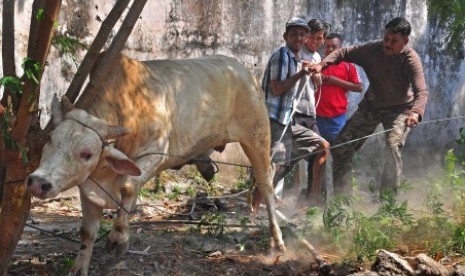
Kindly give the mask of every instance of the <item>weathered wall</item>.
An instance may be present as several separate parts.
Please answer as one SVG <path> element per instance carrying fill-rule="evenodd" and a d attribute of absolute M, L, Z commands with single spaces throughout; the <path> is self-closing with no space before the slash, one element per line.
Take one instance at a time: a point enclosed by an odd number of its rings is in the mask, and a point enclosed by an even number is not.
<path fill-rule="evenodd" d="M 332 30 L 344 34 L 347 45 L 380 38 L 385 24 L 394 16 L 404 16 L 411 21 L 413 28 L 411 43 L 423 59 L 426 77 L 430 92 L 430 100 L 424 121 L 464 114 L 465 96 L 465 62 L 445 50 L 444 37 L 444 30 L 433 21 L 428 21 L 425 0 L 385 0 L 381 1 L 363 0 L 344 1 L 340 0 L 296 0 L 286 1 L 264 0 L 149 0 L 127 44 L 125 52 L 132 57 L 141 59 L 193 57 L 208 54 L 223 54 L 237 57 L 260 79 L 267 60 L 273 50 L 281 44 L 285 21 L 292 16 L 300 16 L 306 19 L 317 17 L 327 20 L 332 26 Z M 421 125 L 410 135 L 406 149 L 407 164 L 416 164 L 420 166 L 433 163 L 441 159 L 446 149 L 454 146 L 454 140 L 465 121 L 453 121 Z M 79 1 L 65 0 L 59 24 L 59 32 L 66 32 L 90 43 L 101 23 L 113 5 L 114 1 Z M 71 62 L 58 58 L 57 51 L 52 51 L 42 87 L 44 108 L 46 112 L 51 93 L 64 93 L 76 68 Z M 30 10 L 32 0 L 18 1 L 17 26 L 17 50 L 18 66 L 25 52 Z M 371 138 L 364 148 L 364 156 L 371 161 L 377 157 L 381 144 L 380 138 Z M 352 105 L 354 109 L 359 96 L 355 94 L 351 96 Z M 421 158 L 427 154 L 429 159 Z"/>

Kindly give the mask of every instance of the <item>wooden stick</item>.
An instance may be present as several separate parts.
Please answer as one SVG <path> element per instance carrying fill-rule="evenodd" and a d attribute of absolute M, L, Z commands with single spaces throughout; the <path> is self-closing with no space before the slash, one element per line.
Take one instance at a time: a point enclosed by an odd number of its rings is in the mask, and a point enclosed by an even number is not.
<path fill-rule="evenodd" d="M 118 21 L 120 19 L 121 15 L 126 8 L 130 0 L 118 0 L 108 15 L 102 23 L 100 28 L 93 42 L 87 52 L 65 95 L 69 98 L 73 104 L 77 98 L 82 87 L 96 60 L 98 55 L 101 51 L 115 25 Z"/>
<path fill-rule="evenodd" d="M 309 243 L 306 239 L 302 238 L 298 240 L 305 248 L 309 250 L 309 251 L 315 259 L 320 266 L 325 263 L 324 259 L 320 256 L 316 249 L 314 248 L 312 244 Z"/>
<path fill-rule="evenodd" d="M 94 80 L 101 81 L 110 72 L 111 68 L 111 64 L 115 57 L 116 57 L 120 54 L 140 15 L 147 1 L 148 0 L 138 0 L 134 1 L 123 22 L 120 28 L 114 38 L 111 44 L 95 70 L 92 77 L 83 92 L 83 96 L 75 103 L 75 106 L 79 108 L 86 107 L 91 104 L 94 100 L 96 95 L 90 94 L 95 86 Z"/>

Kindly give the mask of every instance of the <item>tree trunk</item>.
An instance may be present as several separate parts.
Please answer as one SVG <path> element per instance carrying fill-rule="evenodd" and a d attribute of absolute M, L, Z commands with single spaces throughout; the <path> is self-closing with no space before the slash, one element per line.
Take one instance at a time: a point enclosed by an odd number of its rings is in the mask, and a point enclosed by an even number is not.
<path fill-rule="evenodd" d="M 6 175 L 4 191 L 4 198 L 9 199 L 3 201 L 0 216 L 0 260 L 0 275 L 6 275 L 11 258 L 21 235 L 31 207 L 30 194 L 26 192 L 23 182 L 28 173 L 27 167 L 23 162 L 20 153 L 13 149 L 2 148 L 2 159 L 5 160 Z M 40 79 L 49 50 L 53 33 L 53 26 L 58 17 L 61 6 L 61 0 L 50 0 L 45 1 L 43 9 L 45 17 L 37 22 L 34 13 L 31 18 L 31 24 L 38 24 L 37 36 L 33 36 L 31 51 L 28 56 L 41 64 Z M 27 148 L 27 141 L 26 136 L 32 119 L 34 115 L 30 112 L 31 108 L 30 103 L 31 98 L 38 98 L 37 92 L 39 85 L 32 82 L 34 80 L 25 79 L 25 84 L 23 88 L 23 93 L 16 116 L 17 120 L 15 125 L 11 131 L 11 137 L 19 144 Z"/>
<path fill-rule="evenodd" d="M 2 50 L 3 68 L 3 72 L 4 76 L 16 76 L 15 68 L 14 49 L 14 0 L 3 0 L 3 7 L 2 16 L 3 20 L 2 35 Z M 5 161 L 0 155 L 0 203 L 2 202 L 3 194 L 3 186 L 5 182 L 5 167 L 4 165 Z M 4 92 L 3 97 L 0 103 L 0 121 L 3 121 L 3 112 L 5 111 L 3 107 L 7 105 L 7 99 L 11 92 L 6 89 Z"/>

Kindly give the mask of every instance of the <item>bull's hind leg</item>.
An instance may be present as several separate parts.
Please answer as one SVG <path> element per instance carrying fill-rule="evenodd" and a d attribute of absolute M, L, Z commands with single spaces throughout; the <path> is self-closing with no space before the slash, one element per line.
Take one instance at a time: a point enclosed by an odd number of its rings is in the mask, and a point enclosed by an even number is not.
<path fill-rule="evenodd" d="M 255 140 L 245 142 L 241 142 L 241 145 L 244 151 L 251 163 L 253 168 L 255 187 L 257 187 L 262 195 L 266 205 L 270 224 L 270 230 L 272 237 L 270 244 L 272 248 L 276 245 L 282 252 L 286 250 L 279 225 L 276 216 L 275 208 L 274 191 L 272 183 L 272 177 L 273 177 L 270 160 L 269 152 L 269 148 L 264 146 Z M 252 142 L 256 141 L 256 143 Z"/>

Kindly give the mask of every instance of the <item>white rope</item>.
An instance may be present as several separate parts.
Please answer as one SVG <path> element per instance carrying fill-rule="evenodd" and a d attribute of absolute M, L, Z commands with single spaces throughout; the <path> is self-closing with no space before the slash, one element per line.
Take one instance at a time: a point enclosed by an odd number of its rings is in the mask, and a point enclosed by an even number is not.
<path fill-rule="evenodd" d="M 318 92 L 319 90 L 319 96 L 317 102 L 315 97 L 315 112 L 316 113 L 316 110 L 322 97 L 322 78 L 320 74 L 319 82 L 316 90 Z M 316 114 L 315 113 L 315 115 L 316 118 Z"/>
<path fill-rule="evenodd" d="M 178 158 L 188 160 L 192 160 L 200 162 L 204 162 L 208 163 L 213 162 L 220 164 L 240 167 L 251 168 L 251 166 L 246 164 L 239 164 L 231 162 L 227 162 L 215 160 L 209 160 L 197 158 L 194 158 L 186 156 L 177 155 L 161 152 L 150 152 L 142 156 L 155 155 L 160 155 Z M 390 131 L 394 128 L 392 128 L 377 132 L 358 138 L 339 144 L 330 146 L 329 149 L 333 149 L 352 143 L 365 139 L 385 133 Z M 457 116 L 433 120 L 423 121 L 417 125 L 422 125 L 441 122 L 454 120 L 461 119 L 465 119 L 465 115 L 461 116 Z M 290 160 L 293 161 L 297 159 L 301 159 L 305 157 L 319 153 L 325 151 L 323 150 L 319 151 L 315 151 L 311 153 L 296 157 Z M 20 182 L 24 181 L 24 179 L 15 180 L 7 182 L 5 184 Z"/>
<path fill-rule="evenodd" d="M 292 119 L 296 111 L 296 107 L 297 105 L 300 101 L 303 94 L 302 91 L 306 88 L 309 81 L 309 76 L 307 75 L 305 75 L 305 84 L 302 86 L 300 88 L 297 92 L 298 96 L 296 100 L 294 100 L 293 104 L 293 108 L 291 113 L 289 121 L 286 125 L 280 137 L 276 143 L 277 143 L 281 142 L 287 130 L 287 129 L 292 121 Z M 274 148 L 274 149 L 271 155 L 271 160 L 273 160 L 273 158 L 276 152 L 277 148 Z M 297 87 L 299 87 L 298 85 L 300 82 L 300 78 L 299 80 L 296 84 Z"/>

